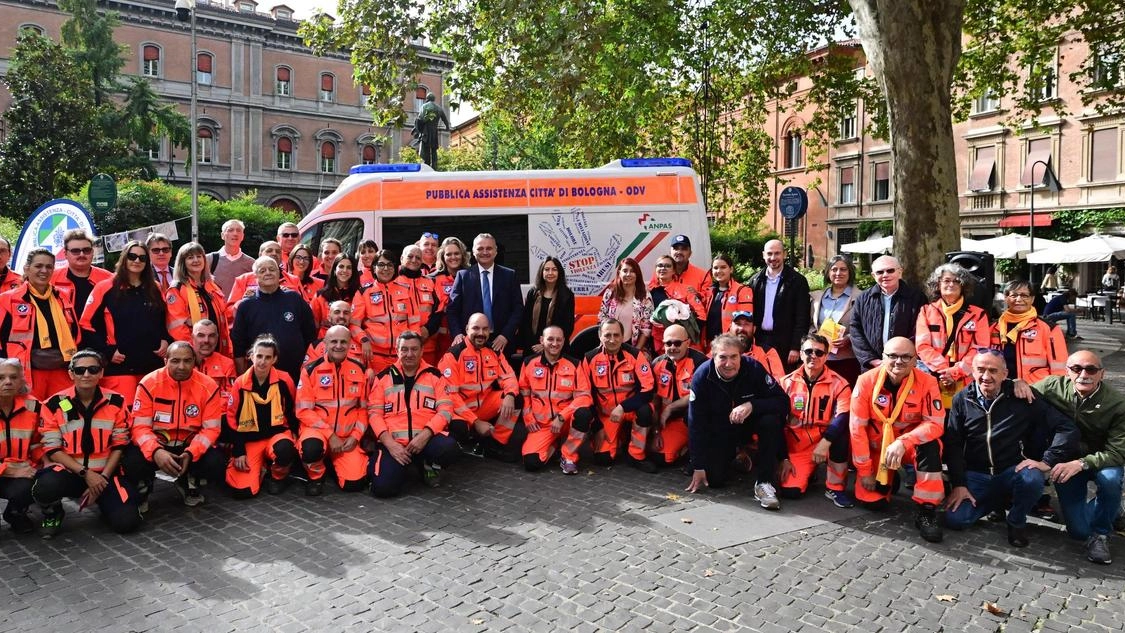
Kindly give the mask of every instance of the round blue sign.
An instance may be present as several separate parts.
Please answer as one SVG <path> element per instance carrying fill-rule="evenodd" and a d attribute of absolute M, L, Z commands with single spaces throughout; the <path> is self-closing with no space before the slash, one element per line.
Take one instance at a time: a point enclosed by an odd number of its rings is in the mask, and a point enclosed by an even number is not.
<path fill-rule="evenodd" d="M 802 187 L 790 186 L 782 190 L 779 196 L 778 202 L 780 211 L 783 217 L 790 220 L 798 219 L 804 216 L 808 209 L 808 198 L 807 193 Z"/>

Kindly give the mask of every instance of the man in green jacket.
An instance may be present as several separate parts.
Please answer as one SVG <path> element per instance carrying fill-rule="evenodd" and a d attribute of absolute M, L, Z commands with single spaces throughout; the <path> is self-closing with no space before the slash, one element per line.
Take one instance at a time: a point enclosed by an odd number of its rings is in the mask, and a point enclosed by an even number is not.
<path fill-rule="evenodd" d="M 1104 369 L 1100 358 L 1090 351 L 1078 351 L 1067 359 L 1065 376 L 1052 376 L 1035 383 L 1034 389 L 1056 407 L 1074 419 L 1081 434 L 1081 447 L 1078 459 L 1057 464 L 1051 469 L 1050 479 L 1055 485 L 1068 533 L 1072 538 L 1085 540 L 1088 560 L 1101 564 L 1108 564 L 1112 561 L 1108 545 L 1108 536 L 1112 533 L 1114 521 L 1120 509 L 1123 476 L 1125 472 L 1125 396 L 1103 381 Z M 1093 500 L 1087 500 L 1087 485 L 1091 480 L 1096 484 L 1096 494 Z"/>

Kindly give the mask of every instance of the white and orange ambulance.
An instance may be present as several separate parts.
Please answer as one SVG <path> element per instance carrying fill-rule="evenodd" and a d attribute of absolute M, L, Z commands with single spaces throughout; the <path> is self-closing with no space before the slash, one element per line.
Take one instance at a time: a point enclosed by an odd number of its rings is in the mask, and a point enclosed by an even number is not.
<path fill-rule="evenodd" d="M 439 172 L 418 164 L 383 164 L 354 166 L 338 189 L 299 222 L 303 242 L 317 250 L 321 240 L 331 236 L 341 241 L 346 252 L 354 252 L 362 239 L 372 239 L 382 247 L 397 251 L 420 238 L 423 232 L 459 237 L 470 249 L 474 236 L 485 231 L 497 237 L 498 263 L 515 269 L 525 291 L 541 261 L 552 254 L 564 264 L 567 282 L 576 295 L 576 334 L 595 324 L 602 290 L 612 281 L 618 261 L 628 256 L 640 262 L 644 279 L 651 277 L 656 257 L 669 251 L 671 238 L 680 233 L 688 235 L 693 246 L 693 263 L 708 269 L 711 255 L 707 219 L 698 178 L 687 159 L 678 158 L 620 159 L 599 168 L 585 169 L 464 172 Z"/>

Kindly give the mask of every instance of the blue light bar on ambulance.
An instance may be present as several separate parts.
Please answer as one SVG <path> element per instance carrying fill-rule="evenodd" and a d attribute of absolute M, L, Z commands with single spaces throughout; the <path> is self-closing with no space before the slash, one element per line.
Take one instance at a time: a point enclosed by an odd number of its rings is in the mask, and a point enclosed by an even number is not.
<path fill-rule="evenodd" d="M 380 164 L 358 165 L 351 167 L 349 174 L 393 173 L 416 172 L 421 171 L 421 163 L 404 163 L 402 164 Z"/>
<path fill-rule="evenodd" d="M 621 160 L 622 167 L 631 168 L 656 167 L 691 167 L 691 160 L 684 158 L 631 158 Z"/>

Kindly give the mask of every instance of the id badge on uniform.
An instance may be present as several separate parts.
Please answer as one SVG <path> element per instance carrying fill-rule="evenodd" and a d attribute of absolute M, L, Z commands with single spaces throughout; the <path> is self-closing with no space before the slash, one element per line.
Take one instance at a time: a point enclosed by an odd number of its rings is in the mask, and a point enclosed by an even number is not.
<path fill-rule="evenodd" d="M 171 423 L 171 412 L 158 412 L 154 412 L 153 419 L 154 423 L 167 424 Z"/>

